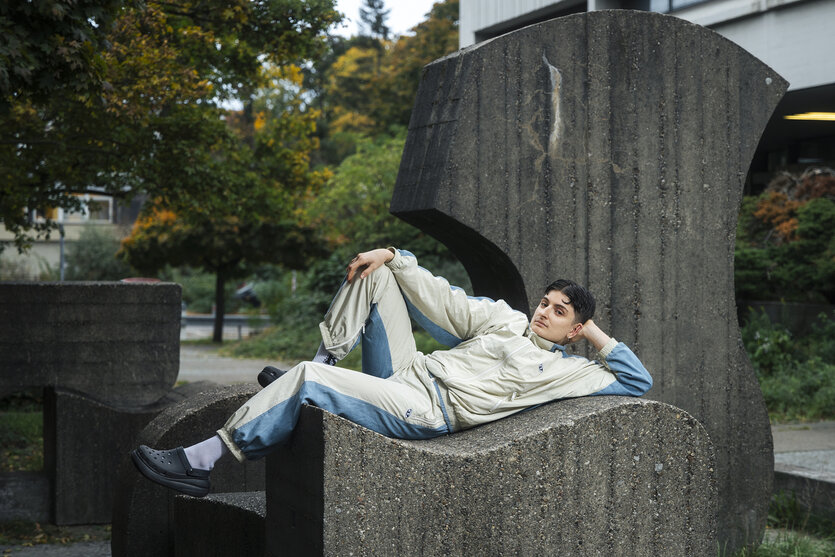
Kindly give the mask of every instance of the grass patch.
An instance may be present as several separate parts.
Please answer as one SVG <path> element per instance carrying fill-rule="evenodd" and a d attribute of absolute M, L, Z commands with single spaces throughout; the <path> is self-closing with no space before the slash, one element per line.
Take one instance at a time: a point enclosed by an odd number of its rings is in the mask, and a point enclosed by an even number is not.
<path fill-rule="evenodd" d="M 820 539 L 801 532 L 780 530 L 772 533 L 767 532 L 765 541 L 755 549 L 746 548 L 736 553 L 733 557 L 835 557 L 835 546 L 832 540 Z"/>
<path fill-rule="evenodd" d="M 260 334 L 237 341 L 224 343 L 218 350 L 218 354 L 223 356 L 241 358 L 253 358 L 296 362 L 311 359 L 316 352 L 321 338 L 318 333 L 318 327 L 314 328 L 312 332 L 285 324 L 280 324 L 263 330 Z"/>
<path fill-rule="evenodd" d="M 280 361 L 293 364 L 302 361 L 310 360 L 318 349 L 321 339 L 317 324 L 307 330 L 280 324 L 263 331 L 258 335 L 232 343 L 224 344 L 218 351 L 219 355 L 241 358 L 254 358 Z M 424 353 L 430 353 L 437 350 L 448 349 L 430 337 L 425 331 L 415 330 L 414 335 L 417 350 Z M 346 358 L 339 362 L 339 367 L 357 370 L 362 370 L 362 351 L 361 346 L 357 346 Z"/>
<path fill-rule="evenodd" d="M 38 471 L 43 469 L 43 421 L 42 412 L 0 412 L 0 466 L 0 471 L 4 472 L 21 471 Z"/>
<path fill-rule="evenodd" d="M 43 434 L 42 391 L 38 389 L 33 389 L 12 394 L 0 400 L 0 472 L 29 471 L 39 471 L 43 469 Z"/>
<path fill-rule="evenodd" d="M 13 521 L 0 524 L 0 545 L 12 545 L 31 546 L 43 544 L 68 544 L 80 542 L 107 541 L 111 539 L 111 525 L 60 526 L 24 521 Z"/>
<path fill-rule="evenodd" d="M 781 491 L 773 495 L 770 503 L 767 524 L 769 528 L 795 531 L 799 530 L 820 538 L 828 539 L 831 543 L 835 543 L 835 520 L 820 516 L 812 513 L 798 502 L 794 492 Z M 832 549 L 835 550 L 835 544 Z"/>
<path fill-rule="evenodd" d="M 835 557 L 835 521 L 811 513 L 799 504 L 793 492 L 779 492 L 772 496 L 769 508 L 765 538 L 762 544 L 755 549 L 745 548 L 735 553 L 733 557 Z"/>

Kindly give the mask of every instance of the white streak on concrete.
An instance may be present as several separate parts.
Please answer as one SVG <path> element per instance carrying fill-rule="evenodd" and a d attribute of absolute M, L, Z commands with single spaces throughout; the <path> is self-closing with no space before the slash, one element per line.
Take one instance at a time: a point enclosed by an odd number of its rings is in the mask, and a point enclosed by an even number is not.
<path fill-rule="evenodd" d="M 552 105 L 551 115 L 552 119 L 551 126 L 551 132 L 549 138 L 549 154 L 554 155 L 557 149 L 561 124 L 560 102 L 561 92 L 561 83 L 562 77 L 559 69 L 550 63 L 543 52 L 542 59 L 548 67 L 550 72 L 551 92 L 551 101 Z"/>

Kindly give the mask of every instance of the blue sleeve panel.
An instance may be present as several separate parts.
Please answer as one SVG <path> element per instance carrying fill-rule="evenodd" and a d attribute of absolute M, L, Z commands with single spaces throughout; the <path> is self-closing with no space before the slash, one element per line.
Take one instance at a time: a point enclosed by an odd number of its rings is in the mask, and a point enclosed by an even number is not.
<path fill-rule="evenodd" d="M 616 376 L 616 381 L 593 395 L 600 395 L 642 396 L 651 388 L 653 383 L 652 378 L 647 370 L 634 353 L 623 343 L 618 343 L 605 359 L 610 369 Z"/>
<path fill-rule="evenodd" d="M 415 306 L 408 298 L 404 297 L 408 312 L 411 318 L 435 340 L 445 346 L 451 348 L 456 346 L 462 342 L 462 340 L 433 322 L 426 316 L 418 310 Z"/>

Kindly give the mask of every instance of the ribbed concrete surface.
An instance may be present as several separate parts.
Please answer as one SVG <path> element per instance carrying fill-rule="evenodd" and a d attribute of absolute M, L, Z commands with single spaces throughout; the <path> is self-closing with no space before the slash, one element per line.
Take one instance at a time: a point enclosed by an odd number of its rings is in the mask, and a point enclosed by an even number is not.
<path fill-rule="evenodd" d="M 181 286 L 173 283 L 135 284 L 114 282 L 20 283 L 0 283 L 0 395 L 29 387 L 52 387 L 84 393 L 100 401 L 124 406 L 154 403 L 166 394 L 174 384 L 178 367 L 179 328 L 181 307 Z"/>
<path fill-rule="evenodd" d="M 556 402 L 474 429 L 426 441 L 413 442 L 389 439 L 313 407 L 305 407 L 289 448 L 267 457 L 267 555 L 603 555 L 637 557 L 655 555 L 712 555 L 716 546 L 716 489 L 713 450 L 703 426 L 683 411 L 662 403 L 626 397 L 590 397 Z"/>
<path fill-rule="evenodd" d="M 540 23 L 456 53 L 425 67 L 390 210 L 447 244 L 465 265 L 477 294 L 502 298 L 526 312 L 540 299 L 543 286 L 562 276 L 588 285 L 598 298 L 597 323 L 634 349 L 656 381 L 648 396 L 684 409 L 704 423 L 716 447 L 720 499 L 720 540 L 731 549 L 759 536 L 764 529 L 772 477 L 771 435 L 761 392 L 741 344 L 735 312 L 733 273 L 734 233 L 745 174 L 760 135 L 788 84 L 779 75 L 736 45 L 709 30 L 670 16 L 620 10 L 579 14 Z"/>

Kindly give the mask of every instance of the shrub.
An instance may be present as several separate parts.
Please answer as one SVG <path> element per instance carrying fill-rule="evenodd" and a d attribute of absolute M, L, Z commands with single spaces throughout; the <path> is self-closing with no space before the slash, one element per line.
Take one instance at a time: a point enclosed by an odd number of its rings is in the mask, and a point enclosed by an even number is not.
<path fill-rule="evenodd" d="M 119 248 L 119 239 L 108 230 L 94 226 L 88 226 L 83 229 L 78 240 L 74 243 L 69 244 L 67 250 L 65 276 L 66 280 L 94 281 L 119 280 L 134 274 L 130 267 L 121 259 L 117 259 L 115 255 Z"/>
<path fill-rule="evenodd" d="M 806 173 L 804 178 L 783 191 L 770 190 L 757 197 L 747 197 L 743 200 L 737 227 L 735 254 L 735 282 L 737 298 L 742 299 L 835 302 L 835 184 L 835 172 L 820 174 Z"/>
<path fill-rule="evenodd" d="M 159 274 L 159 278 L 180 284 L 182 288 L 182 298 L 189 312 L 208 314 L 212 313 L 212 309 L 215 302 L 215 275 L 186 267 L 176 269 L 168 267 Z M 226 305 L 226 313 L 236 313 L 241 307 L 241 300 L 235 298 L 236 283 L 227 280 L 224 290 Z"/>
<path fill-rule="evenodd" d="M 749 321 L 742 327 L 742 337 L 748 354 L 758 378 L 769 413 L 772 421 L 825 419 L 835 417 L 835 365 L 831 356 L 835 350 L 835 339 L 832 335 L 835 323 L 824 315 L 820 315 L 818 323 L 814 325 L 812 334 L 800 339 L 794 339 L 789 331 L 780 325 L 771 323 L 765 312 L 750 315 Z"/>

